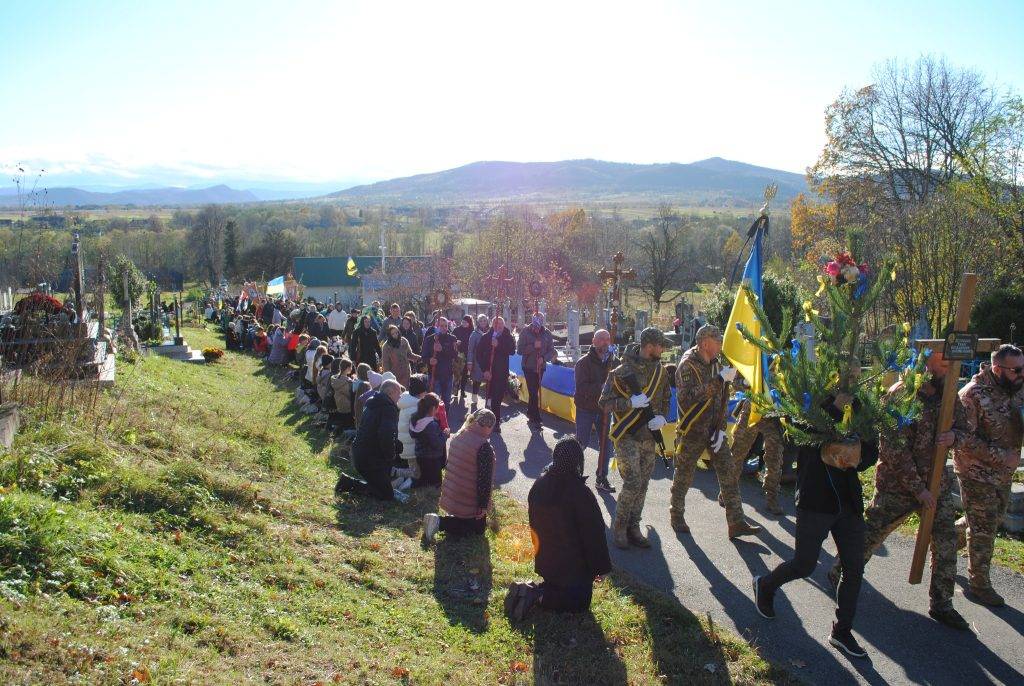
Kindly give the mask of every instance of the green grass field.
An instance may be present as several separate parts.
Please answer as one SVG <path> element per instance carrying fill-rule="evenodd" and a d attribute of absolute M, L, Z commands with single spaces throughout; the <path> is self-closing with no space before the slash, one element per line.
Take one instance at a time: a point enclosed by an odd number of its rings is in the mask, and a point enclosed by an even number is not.
<path fill-rule="evenodd" d="M 100 397 L 94 410 L 73 412 L 63 421 L 39 419 L 32 410 L 11 451 L 0 457 L 0 684 L 240 684 L 244 683 L 499 684 L 792 683 L 792 676 L 766 663 L 749 644 L 617 572 L 597 586 L 592 614 L 561 618 L 540 612 L 523 623 L 512 624 L 502 615 L 502 597 L 510 580 L 532 577 L 532 546 L 522 507 L 498 495 L 498 528 L 482 539 L 421 549 L 418 536 L 421 515 L 436 508 L 437 490 L 418 491 L 408 505 L 382 504 L 353 497 L 334 500 L 336 448 L 292 403 L 291 384 L 250 357 L 228 352 L 220 363 L 196 366 L 153 356 L 120 367 L 117 387 Z M 184 335 L 194 349 L 220 344 L 212 332 L 189 328 Z"/>

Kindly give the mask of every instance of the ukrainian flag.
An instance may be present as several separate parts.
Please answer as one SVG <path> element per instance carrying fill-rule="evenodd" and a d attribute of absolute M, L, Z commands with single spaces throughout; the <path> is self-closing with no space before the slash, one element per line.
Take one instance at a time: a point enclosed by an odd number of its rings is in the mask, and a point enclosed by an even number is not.
<path fill-rule="evenodd" d="M 757 227 L 752 249 L 743 273 L 742 285 L 738 290 L 723 339 L 723 354 L 744 378 L 754 393 L 764 393 L 766 389 L 767 365 L 766 356 L 742 336 L 736 325 L 741 322 L 755 337 L 761 335 L 761 328 L 750 300 L 751 292 L 762 304 L 762 243 L 765 227 L 763 223 Z M 749 418 L 751 426 L 761 418 L 753 407 Z"/>
<path fill-rule="evenodd" d="M 347 275 L 350 277 L 354 277 L 358 275 L 358 269 L 354 259 L 350 256 L 347 263 Z"/>

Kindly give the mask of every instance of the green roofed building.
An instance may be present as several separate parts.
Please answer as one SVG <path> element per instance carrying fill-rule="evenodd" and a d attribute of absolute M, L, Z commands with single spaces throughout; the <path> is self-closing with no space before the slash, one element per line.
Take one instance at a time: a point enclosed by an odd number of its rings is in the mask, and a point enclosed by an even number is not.
<path fill-rule="evenodd" d="M 301 285 L 304 297 L 312 297 L 321 302 L 334 302 L 335 298 L 346 307 L 360 306 L 380 298 L 379 294 L 397 279 L 407 278 L 409 262 L 427 259 L 419 256 L 387 257 L 387 276 L 380 275 L 381 260 L 379 256 L 352 256 L 358 271 L 357 275 L 349 277 L 347 268 L 349 256 L 329 257 L 295 257 L 293 263 L 293 276 Z"/>

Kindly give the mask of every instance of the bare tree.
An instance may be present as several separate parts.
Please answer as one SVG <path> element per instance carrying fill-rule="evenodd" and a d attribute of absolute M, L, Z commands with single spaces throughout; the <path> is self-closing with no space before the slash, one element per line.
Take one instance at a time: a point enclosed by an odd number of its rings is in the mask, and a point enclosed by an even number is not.
<path fill-rule="evenodd" d="M 984 125 L 1003 107 L 1001 96 L 978 72 L 952 67 L 943 60 L 925 56 L 910 64 L 888 60 L 874 71 L 872 84 L 855 91 L 846 91 L 826 111 L 827 144 L 809 174 L 820 195 L 835 203 L 837 226 L 864 231 L 862 256 L 874 264 L 892 256 L 897 262 L 899 276 L 892 300 L 887 304 L 892 314 L 912 322 L 922 305 L 932 310 L 933 327 L 942 328 L 948 315 L 946 304 L 955 294 L 962 268 L 976 268 L 970 258 L 978 251 L 972 250 L 962 212 L 951 204 L 946 192 L 949 186 L 970 175 L 965 155 L 982 144 L 988 134 Z M 968 258 L 940 260 L 935 252 Z M 950 232 L 940 237 L 935 231 Z"/>
<path fill-rule="evenodd" d="M 197 215 L 190 229 L 190 247 L 194 254 L 196 261 L 207 274 L 211 284 L 219 284 L 223 276 L 225 260 L 225 236 L 227 219 L 223 209 L 216 205 L 211 204 L 204 207 Z"/>
<path fill-rule="evenodd" d="M 686 277 L 688 261 L 684 249 L 686 242 L 686 226 L 680 217 L 667 206 L 661 206 L 653 226 L 643 230 L 634 243 L 638 276 L 635 287 L 650 299 L 656 312 L 660 311 L 660 306 L 671 301 L 670 291 L 680 289 Z"/>

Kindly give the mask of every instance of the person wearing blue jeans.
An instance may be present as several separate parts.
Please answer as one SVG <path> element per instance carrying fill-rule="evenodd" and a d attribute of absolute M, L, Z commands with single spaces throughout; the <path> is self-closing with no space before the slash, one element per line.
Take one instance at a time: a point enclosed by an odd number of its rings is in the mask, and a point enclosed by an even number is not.
<path fill-rule="evenodd" d="M 576 434 L 580 444 L 585 448 L 589 445 L 592 430 L 596 429 L 598 435 L 599 455 L 596 474 L 595 487 L 599 490 L 611 493 L 616 491 L 607 480 L 608 468 L 612 450 L 608 440 L 608 425 L 603 423 L 602 412 L 598 405 L 601 392 L 609 372 L 620 363 L 610 351 L 611 337 L 609 332 L 600 328 L 594 334 L 590 351 L 576 362 L 574 370 L 575 384 L 574 401 L 576 413 Z M 600 449 L 603 443 L 605 450 L 602 460 Z"/>

